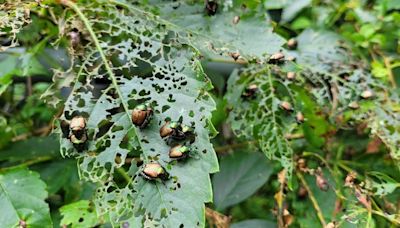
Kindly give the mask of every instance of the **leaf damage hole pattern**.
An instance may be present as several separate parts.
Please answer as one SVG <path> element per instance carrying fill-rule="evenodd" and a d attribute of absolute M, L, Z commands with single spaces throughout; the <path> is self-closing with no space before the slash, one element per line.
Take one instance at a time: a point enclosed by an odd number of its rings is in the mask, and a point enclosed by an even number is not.
<path fill-rule="evenodd" d="M 130 9 L 121 9 L 110 3 L 94 3 L 92 7 L 85 7 L 82 11 L 96 35 L 107 62 L 102 61 L 99 51 L 92 41 L 84 47 L 86 59 L 80 59 L 75 67 L 77 76 L 72 92 L 65 104 L 65 112 L 62 118 L 67 120 L 78 114 L 87 117 L 88 150 L 80 153 L 74 149 L 68 139 L 61 137 L 61 150 L 64 156 L 76 156 L 80 163 L 81 177 L 101 184 L 97 192 L 95 204 L 101 213 L 109 212 L 113 222 L 127 224 L 149 224 L 169 227 L 181 224 L 187 227 L 204 226 L 204 202 L 209 202 L 212 197 L 209 173 L 217 171 L 218 165 L 206 126 L 215 105 L 206 91 L 210 84 L 202 70 L 194 49 L 178 34 L 167 29 L 165 25 L 155 21 L 155 19 Z M 196 136 L 194 141 L 189 144 L 197 154 L 183 162 L 171 160 L 168 154 L 170 147 L 159 135 L 159 130 L 166 120 L 179 121 L 183 124 L 192 127 Z M 132 162 L 129 168 L 130 182 L 125 187 L 117 186 L 113 180 L 117 168 L 125 167 L 125 159 L 133 154 L 139 155 L 144 164 L 157 160 L 171 177 L 166 181 L 149 181 L 138 175 L 141 169 L 136 162 Z M 138 104 L 150 104 L 154 112 L 149 125 L 142 129 L 136 128 L 131 121 L 131 112 Z M 67 21 L 67 27 L 71 30 L 80 18 L 71 17 Z M 114 76 L 116 84 L 111 83 Z"/>

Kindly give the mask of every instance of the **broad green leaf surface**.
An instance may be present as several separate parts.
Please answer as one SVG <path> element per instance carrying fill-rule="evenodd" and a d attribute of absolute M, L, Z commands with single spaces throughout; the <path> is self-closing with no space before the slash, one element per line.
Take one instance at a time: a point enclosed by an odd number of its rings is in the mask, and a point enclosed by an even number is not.
<path fill-rule="evenodd" d="M 59 143 L 55 135 L 51 135 L 47 137 L 33 137 L 23 141 L 13 143 L 4 148 L 0 152 L 0 161 L 19 162 L 34 159 L 38 159 L 55 158 L 60 157 L 59 152 Z"/>
<path fill-rule="evenodd" d="M 87 227 L 92 227 L 96 226 L 97 223 L 98 225 L 100 219 L 97 216 L 96 212 L 94 208 L 94 205 L 91 205 L 90 201 L 84 200 L 80 200 L 82 201 L 75 202 L 64 206 L 60 208 L 60 212 L 63 217 L 61 221 L 60 226 L 66 226 L 74 228 Z"/>
<path fill-rule="evenodd" d="M 76 151 L 68 139 L 61 137 L 61 151 L 64 156 L 77 156 L 80 162 L 81 177 L 102 184 L 97 193 L 96 207 L 99 215 L 108 212 L 115 223 L 127 220 L 123 223 L 135 226 L 150 226 L 157 225 L 167 227 L 204 227 L 204 203 L 212 201 L 211 183 L 209 174 L 218 171 L 217 160 L 209 136 L 209 119 L 215 104 L 206 91 L 211 87 L 203 73 L 194 50 L 177 34 L 167 29 L 166 25 L 158 22 L 154 18 L 132 8 L 121 9 L 110 3 L 101 2 L 101 6 L 94 2 L 81 8 L 83 16 L 69 18 L 68 30 L 83 20 L 88 20 L 85 29 L 94 31 L 90 39 L 96 40 L 85 47 L 86 59 L 78 66 L 79 70 L 75 72 L 77 79 L 73 87 L 73 91 L 66 102 L 63 119 L 69 120 L 76 115 L 84 115 L 87 119 L 87 127 L 89 139 L 88 150 L 80 153 Z M 180 121 L 193 128 L 196 136 L 193 143 L 186 142 L 193 150 L 192 156 L 185 161 L 176 162 L 171 160 L 167 154 L 170 148 L 160 136 L 159 130 L 166 120 Z M 138 153 L 144 163 L 158 161 L 171 176 L 167 181 L 149 181 L 140 176 L 136 162 L 132 164 L 129 183 L 123 187 L 117 186 L 113 180 L 115 170 L 123 166 L 126 158 Z M 135 106 L 146 102 L 153 107 L 154 115 L 149 125 L 143 129 L 136 128 L 131 121 L 131 113 Z M 96 86 L 96 81 L 101 79 L 103 83 L 101 92 Z M 75 7 L 74 12 L 80 12 Z"/>
<path fill-rule="evenodd" d="M 236 223 L 233 224 L 229 227 L 234 228 L 276 228 L 277 226 L 277 224 L 273 222 L 267 220 L 255 219 L 249 219 L 251 220 L 246 220 Z"/>
<path fill-rule="evenodd" d="M 46 186 L 44 182 L 39 178 L 39 174 L 25 169 L 15 169 L 0 173 L 0 221 L 1 227 L 19 227 L 20 223 L 26 223 L 26 227 L 39 228 L 52 227 L 52 223 L 49 212 L 49 208 L 46 202 L 44 201 L 47 197 Z"/>
<path fill-rule="evenodd" d="M 290 0 L 292 1 L 288 1 L 283 9 L 282 16 L 282 22 L 288 22 L 292 20 L 300 11 L 307 7 L 311 5 L 311 0 Z M 265 1 L 268 2 L 270 1 Z"/>
<path fill-rule="evenodd" d="M 228 207 L 236 204 L 244 200 L 256 192 L 269 178 L 272 173 L 272 165 L 261 153 L 245 153 L 236 151 L 234 154 L 222 158 L 220 164 L 220 172 L 214 175 L 212 180 L 214 193 L 214 203 L 217 209 L 222 210 Z"/>

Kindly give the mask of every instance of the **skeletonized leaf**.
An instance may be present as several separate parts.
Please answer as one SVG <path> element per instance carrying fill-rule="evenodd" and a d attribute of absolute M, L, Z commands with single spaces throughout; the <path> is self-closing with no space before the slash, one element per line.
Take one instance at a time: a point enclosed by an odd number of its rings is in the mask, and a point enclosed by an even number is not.
<path fill-rule="evenodd" d="M 253 137 L 258 140 L 261 149 L 269 159 L 278 160 L 287 171 L 289 181 L 291 178 L 291 173 L 293 168 L 292 159 L 292 150 L 285 136 L 287 132 L 287 127 L 294 122 L 294 117 L 291 118 L 289 110 L 285 110 L 280 106 L 285 99 L 292 99 L 289 89 L 285 91 L 286 85 L 277 77 L 271 73 L 270 66 L 250 66 L 248 68 L 233 72 L 228 82 L 228 93 L 226 97 L 230 105 L 234 107 L 229 116 L 229 120 L 235 133 L 239 136 L 250 138 Z M 248 85 L 256 85 L 257 89 L 254 95 L 250 97 L 244 97 L 243 95 L 248 87 Z M 283 92 L 279 92 L 278 88 L 283 89 Z"/>
<path fill-rule="evenodd" d="M 218 170 L 217 160 L 210 139 L 208 130 L 211 126 L 209 119 L 215 104 L 207 92 L 210 85 L 199 64 L 195 50 L 179 35 L 153 17 L 129 7 L 122 9 L 113 4 L 103 2 L 99 4 L 93 2 L 80 8 L 71 5 L 75 12 L 83 11 L 80 18 L 70 17 L 69 30 L 87 20 L 85 29 L 93 31 L 84 49 L 85 57 L 75 69 L 76 78 L 72 92 L 65 104 L 65 111 L 62 119 L 70 121 L 73 116 L 81 115 L 87 119 L 86 128 L 88 137 L 87 150 L 80 152 L 74 148 L 69 139 L 61 137 L 61 151 L 64 156 L 77 156 L 80 162 L 80 171 L 83 178 L 96 182 L 102 186 L 98 189 L 96 204 L 99 215 L 108 212 L 112 221 L 117 223 L 123 221 L 134 226 L 149 224 L 171 227 L 182 225 L 186 227 L 204 226 L 204 203 L 212 200 L 211 184 L 209 174 Z M 194 129 L 195 142 L 184 142 L 192 149 L 191 156 L 185 161 L 174 161 L 169 158 L 168 153 L 170 146 L 160 137 L 159 130 L 166 120 L 178 121 Z M 141 168 L 137 168 L 140 164 L 132 163 L 128 173 L 129 179 L 126 186 L 115 186 L 115 170 L 125 166 L 126 157 L 140 156 L 144 164 L 156 161 L 164 167 L 170 178 L 165 181 L 149 181 L 139 175 Z M 148 126 L 140 129 L 132 124 L 131 114 L 134 108 L 141 104 L 147 104 L 152 107 L 154 114 Z"/>

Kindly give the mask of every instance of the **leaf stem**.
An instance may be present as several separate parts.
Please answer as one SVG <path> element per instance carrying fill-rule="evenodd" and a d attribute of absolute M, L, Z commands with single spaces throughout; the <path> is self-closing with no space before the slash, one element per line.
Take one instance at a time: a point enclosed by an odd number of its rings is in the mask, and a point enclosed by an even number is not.
<path fill-rule="evenodd" d="M 305 180 L 303 175 L 298 171 L 296 171 L 296 173 L 301 182 L 306 189 L 308 193 L 310 199 L 313 205 L 313 206 L 317 213 L 317 215 L 323 227 L 326 227 L 326 222 L 323 216 L 321 208 L 320 208 L 316 199 L 314 195 L 309 186 Z"/>
<path fill-rule="evenodd" d="M 102 48 L 98 39 L 92 28 L 92 27 L 89 21 L 79 8 L 75 3 L 69 0 L 63 0 L 62 3 L 75 11 L 84 24 L 98 51 L 111 80 L 113 85 L 115 88 L 123 106 L 128 115 L 129 115 L 128 110 L 129 110 L 127 104 L 123 101 L 122 97 L 122 93 L 119 88 L 118 85 L 116 78 L 110 66 Z"/>

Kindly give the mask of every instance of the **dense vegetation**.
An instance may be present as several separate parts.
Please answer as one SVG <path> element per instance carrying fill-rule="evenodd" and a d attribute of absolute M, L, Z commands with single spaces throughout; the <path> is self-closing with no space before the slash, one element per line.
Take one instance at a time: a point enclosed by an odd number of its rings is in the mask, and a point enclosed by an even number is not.
<path fill-rule="evenodd" d="M 286 227 L 400 227 L 400 96 L 400 2 L 389 0 L 316 1 L 306 0 L 197 0 L 109 0 L 1 0 L 0 8 L 0 227 Z"/>

